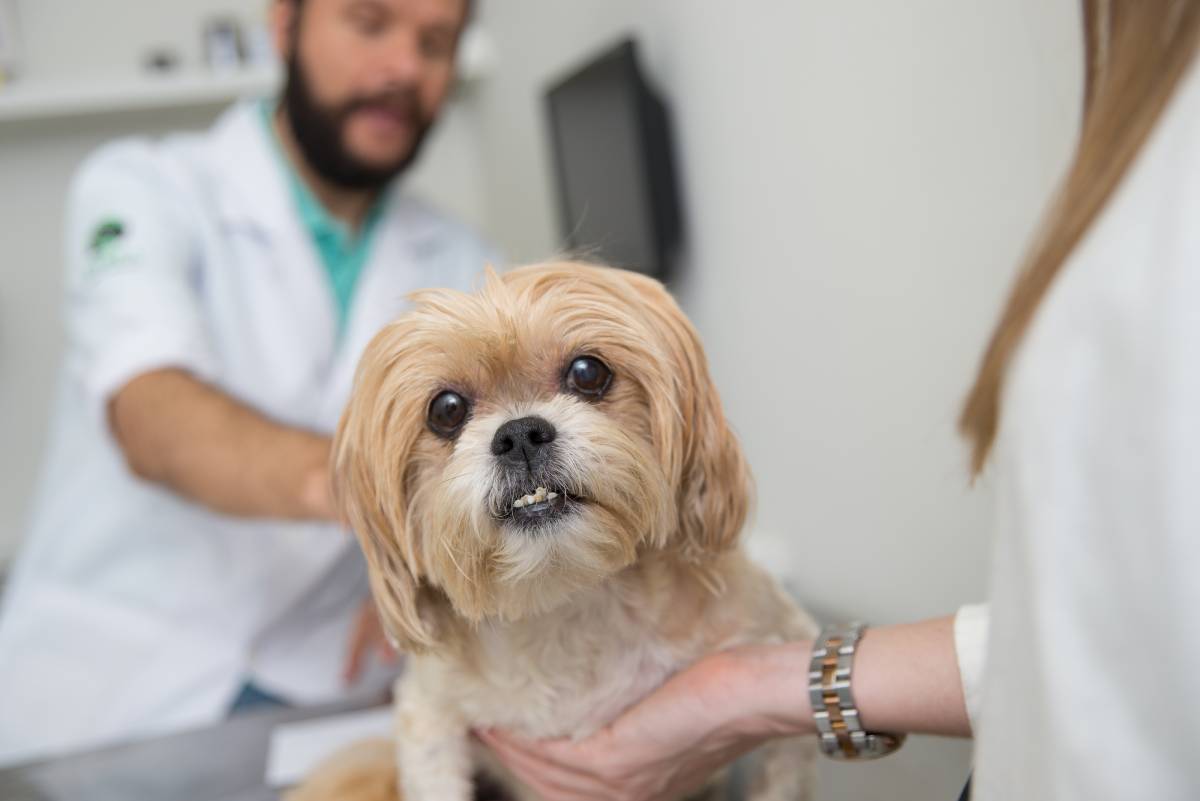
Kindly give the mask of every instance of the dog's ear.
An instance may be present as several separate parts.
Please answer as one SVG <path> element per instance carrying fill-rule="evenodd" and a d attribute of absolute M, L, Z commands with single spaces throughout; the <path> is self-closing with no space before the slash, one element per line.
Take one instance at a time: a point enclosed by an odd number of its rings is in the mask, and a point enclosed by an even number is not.
<path fill-rule="evenodd" d="M 667 365 L 657 387 L 649 388 L 653 434 L 659 455 L 677 491 L 678 524 L 675 545 L 689 559 L 697 560 L 726 551 L 737 543 L 751 506 L 753 494 L 752 480 L 739 443 L 727 422 L 697 332 L 667 291 L 658 282 L 631 275 L 660 341 L 665 344 Z"/>
<path fill-rule="evenodd" d="M 402 361 L 405 337 L 402 323 L 395 323 L 381 331 L 367 347 L 359 364 L 352 395 L 339 423 L 333 445 L 332 478 L 335 501 L 342 519 L 351 526 L 365 554 L 372 592 L 383 625 L 395 647 L 402 651 L 419 652 L 433 648 L 438 642 L 435 609 L 443 601 L 440 592 L 421 583 L 421 547 L 408 512 L 414 446 L 422 429 L 423 408 L 413 406 L 420 401 L 402 390 L 397 364 Z"/>

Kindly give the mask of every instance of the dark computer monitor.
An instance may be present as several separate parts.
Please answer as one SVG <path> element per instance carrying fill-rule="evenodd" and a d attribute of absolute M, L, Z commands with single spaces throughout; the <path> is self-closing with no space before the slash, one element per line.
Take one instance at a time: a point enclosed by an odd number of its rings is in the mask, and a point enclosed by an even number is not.
<path fill-rule="evenodd" d="M 562 234 L 568 247 L 594 259 L 668 280 L 673 256 L 680 237 L 680 217 L 667 108 L 648 85 L 639 66 L 635 41 L 626 40 L 587 63 L 550 87 L 545 95 L 557 176 Z"/>

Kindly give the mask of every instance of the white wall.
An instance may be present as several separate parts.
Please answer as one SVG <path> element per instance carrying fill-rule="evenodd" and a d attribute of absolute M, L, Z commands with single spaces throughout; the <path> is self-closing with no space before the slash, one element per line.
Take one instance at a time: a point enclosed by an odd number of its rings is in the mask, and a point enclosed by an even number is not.
<path fill-rule="evenodd" d="M 984 596 L 992 497 L 986 485 L 971 493 L 967 486 L 965 449 L 953 431 L 958 408 L 1031 228 L 1067 157 L 1077 124 L 1082 61 L 1075 4 L 1069 0 L 911 0 L 907 2 L 722 0 L 495 1 L 484 5 L 483 22 L 498 47 L 498 70 L 481 89 L 480 107 L 493 225 L 517 259 L 541 258 L 557 245 L 540 94 L 549 79 L 627 30 L 639 36 L 650 72 L 674 108 L 690 246 L 678 294 L 706 340 L 717 381 L 759 480 L 760 504 L 752 548 L 785 574 L 815 610 L 831 619 L 861 618 L 879 623 L 943 614 Z M 866 768 L 825 765 L 823 798 L 954 798 L 965 774 L 968 749 L 960 743 L 917 738 L 902 755 Z"/>
<path fill-rule="evenodd" d="M 0 447 L 0 571 L 15 552 L 23 533 L 47 435 L 48 415 L 62 345 L 61 306 L 61 227 L 66 188 L 76 166 L 92 149 L 113 138 L 132 135 L 158 135 L 177 130 L 201 130 L 221 111 L 220 106 L 184 110 L 91 116 L 31 122 L 0 122 Z M 181 52 L 181 68 L 200 68 L 200 32 L 204 20 L 214 15 L 233 15 L 248 25 L 261 18 L 266 0 L 173 0 L 169 3 L 128 0 L 80 3 L 75 0 L 24 0 L 21 7 L 26 56 L 25 82 L 134 75 L 146 48 L 166 44 Z M 407 179 L 414 191 L 483 230 L 489 228 L 481 177 L 479 131 L 471 101 L 472 90 L 468 86 L 459 93 L 427 145 L 420 164 Z"/>
<path fill-rule="evenodd" d="M 758 476 L 761 504 L 753 546 L 785 574 L 814 609 L 831 619 L 856 616 L 880 623 L 949 612 L 962 602 L 983 597 L 992 498 L 987 489 L 967 492 L 964 449 L 952 431 L 957 409 L 1031 227 L 1065 159 L 1077 122 L 1081 59 L 1073 0 L 911 0 L 907 2 L 720 0 L 492 0 L 481 5 L 481 20 L 498 49 L 494 74 L 465 94 L 421 178 L 424 187 L 489 231 L 516 262 L 545 257 L 558 245 L 540 93 L 549 79 L 625 31 L 639 35 L 650 72 L 674 108 L 690 243 L 679 294 L 707 343 L 717 381 Z M 199 125 L 205 113 L 186 118 L 96 120 L 59 127 L 0 127 L 0 386 L 0 553 L 11 546 L 39 458 L 52 372 L 58 356 L 58 232 L 62 190 L 74 164 L 94 144 L 125 129 Z M 966 769 L 965 745 L 918 738 L 900 755 L 867 767 L 825 764 L 822 798 L 953 798 Z M 130 46 L 85 41 L 90 19 L 73 34 L 52 25 L 63 59 L 91 57 L 109 64 Z M 192 0 L 156 4 L 157 26 L 221 5 Z M 147 0 L 109 0 L 116 36 Z M 73 0 L 30 0 L 44 15 L 96 13 Z M 127 32 L 148 43 L 149 30 Z"/>
<path fill-rule="evenodd" d="M 543 258 L 558 244 L 540 95 L 548 81 L 626 31 L 639 36 L 650 73 L 674 108 L 690 242 L 678 293 L 704 336 L 728 407 L 755 465 L 760 487 L 759 530 L 786 546 L 779 551 L 817 604 L 883 621 L 947 611 L 963 600 L 980 596 L 989 514 L 988 491 L 968 493 L 964 449 L 952 431 L 958 407 L 1031 229 L 1068 155 L 1077 122 L 1081 54 L 1073 2 L 922 0 L 904 3 L 746 2 L 734 6 L 714 0 L 662 0 L 657 3 L 524 1 L 485 3 L 482 22 L 496 41 L 498 66 L 478 92 L 491 225 L 515 260 Z M 820 569 L 810 554 L 823 550 Z"/>

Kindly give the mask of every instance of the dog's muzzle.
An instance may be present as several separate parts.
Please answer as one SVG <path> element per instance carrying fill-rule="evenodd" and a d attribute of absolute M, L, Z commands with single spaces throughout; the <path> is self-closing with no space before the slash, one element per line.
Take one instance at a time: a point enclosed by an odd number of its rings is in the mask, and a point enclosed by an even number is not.
<path fill-rule="evenodd" d="M 578 502 L 551 478 L 554 452 L 557 430 L 548 420 L 537 416 L 528 416 L 504 422 L 497 430 L 492 442 L 491 450 L 505 484 L 513 489 L 499 517 L 504 520 L 523 527 L 533 528 L 552 522 L 569 512 Z"/>

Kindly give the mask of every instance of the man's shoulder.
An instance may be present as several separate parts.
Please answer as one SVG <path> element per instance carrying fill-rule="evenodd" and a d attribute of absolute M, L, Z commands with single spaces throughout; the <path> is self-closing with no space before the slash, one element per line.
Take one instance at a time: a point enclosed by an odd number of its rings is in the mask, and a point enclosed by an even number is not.
<path fill-rule="evenodd" d="M 393 199 L 389 206 L 390 225 L 397 227 L 400 237 L 391 241 L 403 241 L 408 252 L 415 256 L 430 285 L 447 286 L 469 291 L 487 264 L 503 267 L 503 260 L 497 250 L 473 227 L 460 219 L 445 213 L 426 202 L 411 196 L 401 196 Z"/>
<path fill-rule="evenodd" d="M 401 193 L 390 203 L 389 214 L 392 224 L 399 226 L 412 238 L 424 239 L 483 254 L 489 254 L 495 249 L 476 228 L 459 218 L 442 210 L 419 197 Z"/>
<path fill-rule="evenodd" d="M 75 191 L 98 184 L 102 187 L 116 183 L 144 185 L 148 188 L 178 186 L 185 164 L 192 160 L 203 144 L 203 136 L 199 134 L 176 134 L 160 139 L 139 136 L 117 139 L 101 145 L 86 156 L 76 171 L 72 183 Z"/>
<path fill-rule="evenodd" d="M 250 114 L 240 102 L 223 113 L 209 129 L 169 133 L 161 137 L 133 136 L 113 140 L 100 146 L 87 155 L 75 173 L 75 184 L 96 180 L 125 180 L 153 184 L 167 183 L 175 189 L 182 189 L 181 184 L 194 183 L 198 171 L 203 173 L 228 160 L 229 154 L 217 153 L 223 149 L 228 150 L 225 140 L 230 139 L 230 128 L 245 127 L 242 118 Z"/>

